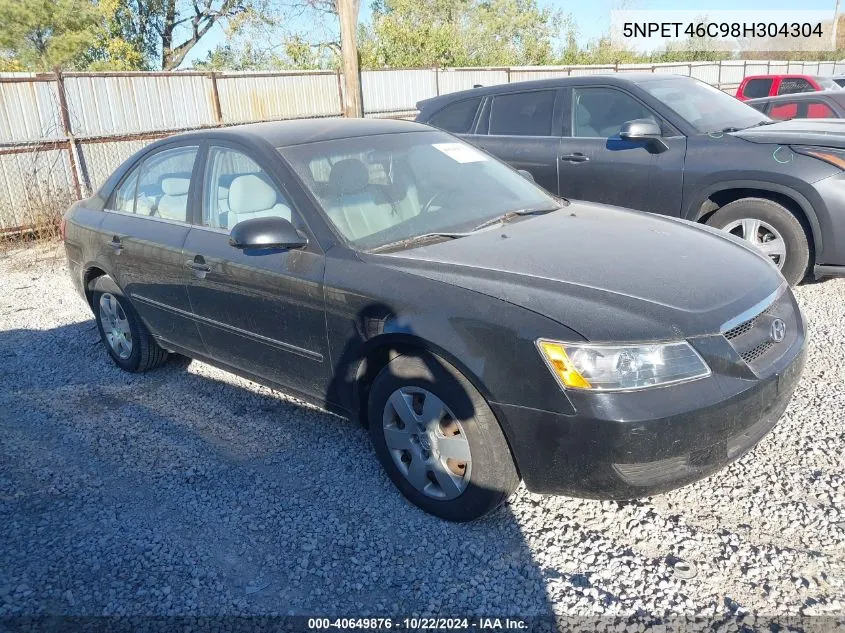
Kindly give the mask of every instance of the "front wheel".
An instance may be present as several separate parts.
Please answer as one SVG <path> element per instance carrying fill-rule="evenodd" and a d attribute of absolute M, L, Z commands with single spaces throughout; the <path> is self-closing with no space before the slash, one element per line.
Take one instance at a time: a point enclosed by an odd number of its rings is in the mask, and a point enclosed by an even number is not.
<path fill-rule="evenodd" d="M 796 285 L 805 277 L 809 264 L 809 246 L 806 232 L 798 219 L 786 208 L 771 200 L 759 198 L 744 198 L 723 206 L 710 217 L 706 224 L 726 231 L 745 240 L 764 254 L 777 266 L 790 285 Z"/>
<path fill-rule="evenodd" d="M 519 479 L 510 451 L 497 419 L 483 397 L 458 370 L 436 356 L 422 353 L 418 355 L 401 355 L 389 362 L 375 378 L 370 392 L 368 412 L 370 434 L 376 454 L 393 482 L 406 498 L 425 511 L 450 521 L 469 521 L 488 514 L 504 503 L 518 485 Z"/>

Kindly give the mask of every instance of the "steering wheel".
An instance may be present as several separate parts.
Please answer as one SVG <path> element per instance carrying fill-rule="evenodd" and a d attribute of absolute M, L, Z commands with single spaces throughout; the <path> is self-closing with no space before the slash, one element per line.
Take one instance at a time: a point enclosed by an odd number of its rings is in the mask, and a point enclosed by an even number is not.
<path fill-rule="evenodd" d="M 420 213 L 426 213 L 430 211 L 435 201 L 442 197 L 446 192 L 442 190 L 439 190 L 434 193 L 422 207 Z"/>

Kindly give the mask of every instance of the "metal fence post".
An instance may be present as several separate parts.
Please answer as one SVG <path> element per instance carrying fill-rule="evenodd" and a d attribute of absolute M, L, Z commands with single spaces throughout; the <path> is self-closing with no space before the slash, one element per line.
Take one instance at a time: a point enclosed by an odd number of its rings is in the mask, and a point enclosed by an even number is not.
<path fill-rule="evenodd" d="M 73 135 L 66 95 L 63 75 L 60 68 L 56 66 L 55 73 L 60 110 L 60 115 L 64 134 L 66 139 L 75 194 L 77 200 L 82 200 L 82 183 L 80 179 L 81 174 L 84 178 L 86 191 L 90 191 L 90 182 L 86 171 L 80 169 L 81 163 L 78 143 Z"/>
<path fill-rule="evenodd" d="M 440 96 L 440 92 L 439 73 L 439 69 L 438 67 L 434 67 L 435 83 L 435 88 L 436 96 Z"/>

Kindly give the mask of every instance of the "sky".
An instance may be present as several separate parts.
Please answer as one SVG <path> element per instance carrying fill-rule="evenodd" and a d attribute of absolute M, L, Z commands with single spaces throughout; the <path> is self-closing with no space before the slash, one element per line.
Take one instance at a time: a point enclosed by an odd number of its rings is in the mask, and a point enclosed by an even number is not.
<path fill-rule="evenodd" d="M 801 9 L 830 11 L 832 17 L 835 0 L 692 0 L 683 3 L 677 0 L 538 0 L 540 6 L 560 10 L 564 13 L 572 15 L 577 24 L 579 43 L 584 44 L 600 37 L 610 30 L 610 12 L 614 9 L 637 10 L 659 10 L 682 9 L 706 11 L 731 10 L 738 9 L 760 11 L 760 19 L 764 19 L 768 11 L 775 10 L 795 10 L 799 4 Z M 187 61 L 203 59 L 207 53 L 225 40 L 224 30 L 217 25 L 189 54 Z M 371 20 L 370 0 L 361 0 L 360 21 L 365 22 Z M 298 30 L 307 30 L 307 23 L 294 27 Z"/>

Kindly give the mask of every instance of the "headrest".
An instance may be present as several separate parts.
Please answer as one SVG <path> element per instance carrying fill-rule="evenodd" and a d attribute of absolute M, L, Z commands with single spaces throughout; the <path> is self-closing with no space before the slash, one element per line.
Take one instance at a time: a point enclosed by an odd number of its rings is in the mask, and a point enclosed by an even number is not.
<path fill-rule="evenodd" d="M 336 195 L 340 195 L 358 192 L 366 188 L 369 184 L 369 173 L 367 167 L 360 159 L 350 158 L 339 161 L 332 166 L 329 177 L 329 181 L 332 191 Z"/>
<path fill-rule="evenodd" d="M 170 196 L 180 196 L 187 195 L 190 185 L 190 177 L 171 177 L 162 178 L 161 183 L 161 189 L 164 194 Z"/>
<path fill-rule="evenodd" d="M 251 213 L 272 208 L 276 204 L 277 192 L 264 178 L 255 174 L 237 176 L 231 183 L 228 194 L 228 203 L 231 211 L 237 213 Z"/>

